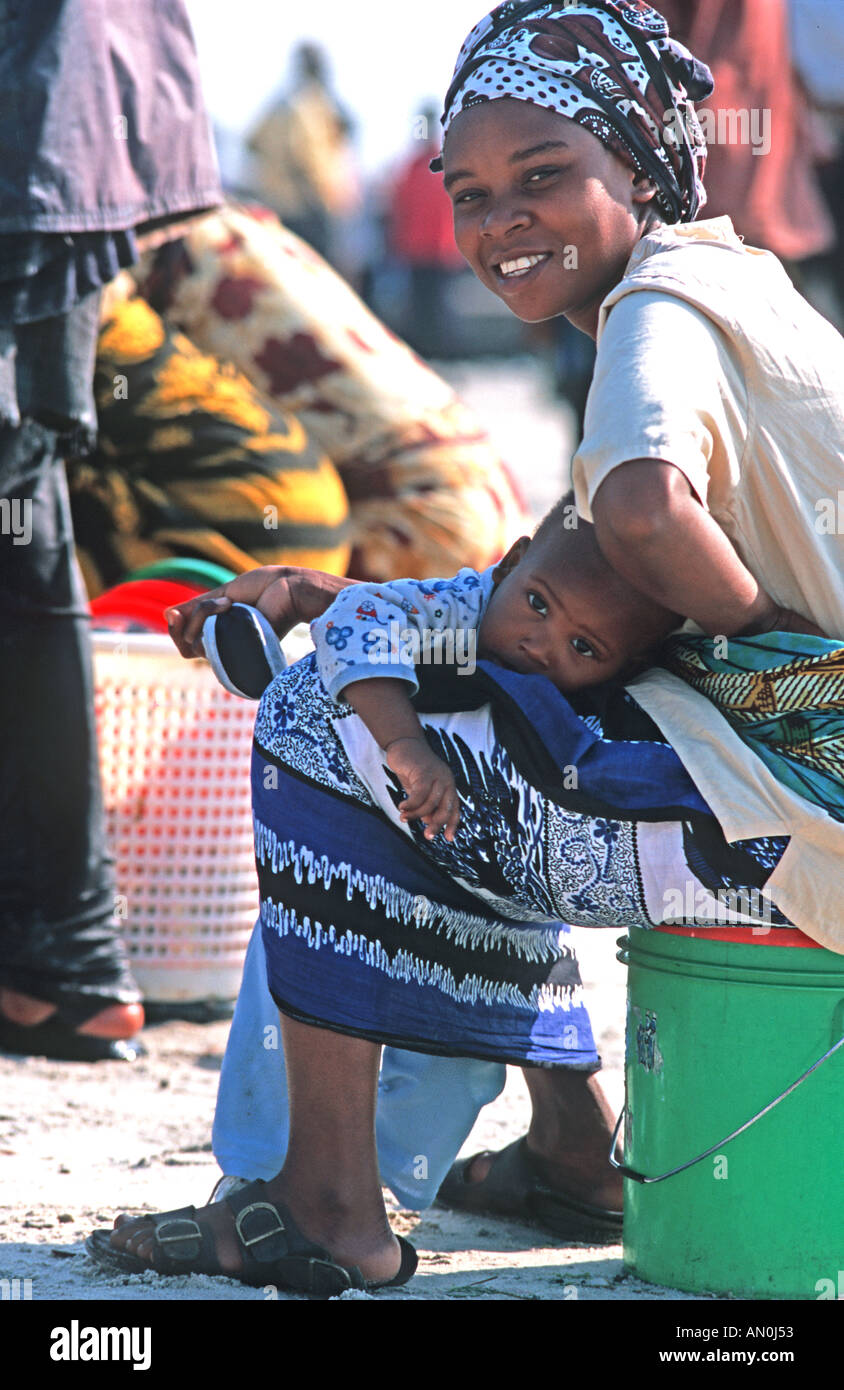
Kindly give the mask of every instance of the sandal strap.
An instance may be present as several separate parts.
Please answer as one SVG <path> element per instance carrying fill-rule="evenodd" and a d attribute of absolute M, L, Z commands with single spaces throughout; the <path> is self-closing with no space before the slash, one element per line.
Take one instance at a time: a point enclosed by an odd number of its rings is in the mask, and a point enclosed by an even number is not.
<path fill-rule="evenodd" d="M 241 1277 L 247 1282 L 261 1284 L 277 1281 L 297 1290 L 321 1297 L 330 1297 L 351 1288 L 366 1288 L 365 1282 L 358 1268 L 348 1269 L 336 1263 L 328 1250 L 308 1240 L 297 1227 L 285 1205 L 268 1200 L 265 1182 L 258 1180 L 246 1187 L 226 1196 L 225 1200 L 234 1215 L 236 1232 L 242 1254 L 243 1268 Z"/>
<path fill-rule="evenodd" d="M 224 1198 L 233 1212 L 242 1261 L 241 1273 L 231 1274 L 221 1268 L 211 1227 L 198 1221 L 196 1207 L 190 1206 L 148 1216 L 154 1239 L 153 1257 L 149 1264 L 110 1247 L 108 1231 L 94 1232 L 87 1247 L 94 1258 L 105 1264 L 129 1260 L 133 1273 L 138 1264 L 166 1275 L 190 1274 L 225 1275 L 256 1286 L 274 1284 L 323 1299 L 337 1296 L 349 1290 L 372 1290 L 405 1284 L 417 1267 L 417 1255 L 410 1243 L 399 1237 L 402 1259 L 398 1274 L 386 1282 L 367 1282 L 357 1267 L 347 1268 L 338 1264 L 328 1250 L 309 1241 L 299 1230 L 285 1205 L 267 1200 L 265 1183 L 258 1181 Z"/>
<path fill-rule="evenodd" d="M 201 1272 L 208 1273 L 222 1273 L 216 1254 L 213 1237 L 209 1228 L 200 1225 L 196 1220 L 196 1207 L 191 1206 L 153 1215 L 151 1219 L 154 1229 L 155 1248 L 153 1253 L 152 1268 L 161 1273 Z"/>
<path fill-rule="evenodd" d="M 297 1292 L 303 1292 L 317 1298 L 324 1299 L 337 1296 L 350 1289 L 366 1289 L 365 1281 L 357 1268 L 348 1269 L 337 1264 L 331 1259 L 323 1260 L 313 1257 L 289 1256 L 276 1263 L 275 1270 L 280 1284 Z"/>
<path fill-rule="evenodd" d="M 235 1229 L 241 1248 L 258 1264 L 272 1263 L 287 1256 L 289 1249 L 288 1227 L 275 1205 L 265 1201 L 254 1201 L 242 1206 L 235 1214 Z"/>

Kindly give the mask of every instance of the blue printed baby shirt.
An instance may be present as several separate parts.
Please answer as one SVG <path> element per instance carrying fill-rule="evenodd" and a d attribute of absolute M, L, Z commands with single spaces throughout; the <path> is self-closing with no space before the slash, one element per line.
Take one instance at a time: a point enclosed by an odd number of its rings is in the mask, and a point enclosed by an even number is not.
<path fill-rule="evenodd" d="M 466 567 L 452 578 L 424 580 L 400 579 L 384 584 L 355 584 L 343 590 L 324 614 L 311 623 L 310 630 L 315 646 L 320 677 L 329 694 L 336 700 L 347 685 L 365 679 L 392 677 L 410 684 L 409 696 L 419 689 L 414 667 L 427 643 L 429 650 L 436 634 L 452 634 L 455 640 L 451 649 L 459 658 L 468 651 L 468 634 L 476 634 L 494 587 L 492 566 L 482 573 Z"/>

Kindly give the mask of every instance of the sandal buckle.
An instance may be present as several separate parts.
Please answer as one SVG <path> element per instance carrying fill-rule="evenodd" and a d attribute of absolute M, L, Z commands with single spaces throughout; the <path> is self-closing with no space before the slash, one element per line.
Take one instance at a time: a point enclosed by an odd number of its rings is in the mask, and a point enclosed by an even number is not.
<path fill-rule="evenodd" d="M 274 1206 L 265 1202 L 256 1202 L 246 1206 L 236 1215 L 235 1222 L 237 1232 L 243 1247 L 251 1247 L 262 1241 L 273 1237 L 286 1230 L 279 1214 Z M 241 1222 L 252 1213 L 261 1210 L 265 1210 L 271 1213 L 277 1224 L 273 1227 L 248 1239 L 244 1233 Z"/>
<path fill-rule="evenodd" d="M 189 1218 L 177 1218 L 159 1224 L 155 1229 L 155 1240 L 159 1245 L 176 1244 L 187 1242 L 198 1241 L 201 1247 L 202 1233 L 197 1222 Z M 189 1259 L 198 1254 L 198 1250 L 189 1254 L 185 1252 L 174 1253 L 172 1258 L 181 1259 Z M 184 1228 L 180 1234 L 165 1235 L 161 1233 L 170 1228 Z"/>

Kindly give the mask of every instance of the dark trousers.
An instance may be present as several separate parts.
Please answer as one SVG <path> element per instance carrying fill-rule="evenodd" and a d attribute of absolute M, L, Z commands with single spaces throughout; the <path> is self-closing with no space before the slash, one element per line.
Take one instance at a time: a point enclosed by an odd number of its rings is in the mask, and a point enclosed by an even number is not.
<path fill-rule="evenodd" d="M 75 557 L 66 480 L 58 432 L 25 416 L 19 425 L 0 423 L 0 984 L 62 1006 L 66 1022 L 78 1025 L 108 1003 L 138 1000 L 115 915 L 115 869 L 106 844 L 94 716 L 90 626 L 84 584 Z"/>

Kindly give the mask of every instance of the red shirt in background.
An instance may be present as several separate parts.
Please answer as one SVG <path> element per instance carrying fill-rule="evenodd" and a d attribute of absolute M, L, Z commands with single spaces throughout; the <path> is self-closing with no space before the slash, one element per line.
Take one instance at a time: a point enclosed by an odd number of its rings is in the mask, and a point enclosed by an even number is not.
<path fill-rule="evenodd" d="M 432 173 L 428 166 L 439 150 L 435 144 L 426 142 L 402 167 L 398 174 L 390 201 L 390 249 L 400 260 L 412 265 L 439 266 L 444 269 L 456 269 L 465 266 L 465 262 L 454 241 L 452 204 L 443 187 L 442 175 Z"/>

